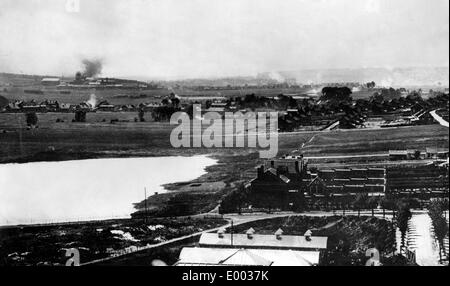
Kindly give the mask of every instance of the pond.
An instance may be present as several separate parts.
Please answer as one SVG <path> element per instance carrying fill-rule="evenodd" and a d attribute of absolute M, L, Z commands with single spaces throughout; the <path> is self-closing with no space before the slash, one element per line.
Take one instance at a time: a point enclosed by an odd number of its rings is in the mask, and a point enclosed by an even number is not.
<path fill-rule="evenodd" d="M 166 192 L 161 185 L 169 183 L 192 180 L 204 174 L 206 167 L 214 165 L 217 161 L 206 156 L 201 155 L 190 157 L 159 157 L 137 158 L 99 159 L 80 160 L 57 162 L 37 162 L 21 164 L 0 164 L 0 225 L 43 223 L 129 217 L 134 210 L 133 203 L 144 200 L 144 187 L 148 195 Z"/>

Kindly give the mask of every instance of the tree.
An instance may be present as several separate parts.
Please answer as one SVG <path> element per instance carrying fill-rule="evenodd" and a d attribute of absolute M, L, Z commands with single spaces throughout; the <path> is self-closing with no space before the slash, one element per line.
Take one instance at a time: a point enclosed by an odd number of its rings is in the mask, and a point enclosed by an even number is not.
<path fill-rule="evenodd" d="M 140 122 L 144 122 L 145 120 L 144 116 L 145 112 L 143 108 L 140 108 L 138 114 L 139 120 Z"/>
<path fill-rule="evenodd" d="M 352 100 L 351 96 L 352 92 L 348 87 L 324 87 L 322 90 L 322 94 L 321 99 L 324 100 L 328 100 L 335 101 L 339 102 L 346 101 L 348 102 Z"/>
<path fill-rule="evenodd" d="M 374 81 L 373 81 L 366 83 L 367 88 L 374 88 L 376 85 Z"/>
<path fill-rule="evenodd" d="M 372 211 L 373 213 L 373 209 L 374 209 L 378 206 L 379 200 L 379 198 L 375 196 L 373 196 L 369 198 L 367 204 L 368 202 L 368 206 Z"/>
<path fill-rule="evenodd" d="M 35 112 L 28 112 L 30 113 L 26 113 L 26 120 L 27 126 L 33 126 L 37 125 L 38 119 L 38 118 Z"/>
<path fill-rule="evenodd" d="M 423 100 L 419 92 L 415 91 L 413 91 L 407 95 L 406 100 L 411 104 L 422 102 Z"/>
<path fill-rule="evenodd" d="M 358 217 L 360 213 L 360 210 L 366 208 L 368 203 L 368 195 L 364 193 L 357 194 L 354 201 L 353 200 L 353 205 L 358 211 Z"/>
<path fill-rule="evenodd" d="M 297 108 L 298 106 L 298 104 L 296 100 L 291 96 L 289 96 L 289 100 L 288 107 L 291 108 Z"/>
<path fill-rule="evenodd" d="M 412 215 L 409 204 L 404 200 L 400 200 L 402 201 L 399 201 L 397 206 L 398 210 L 398 213 L 396 219 L 397 225 L 401 233 L 401 249 L 405 248 L 405 243 L 406 233 L 408 229 L 408 222 Z"/>
<path fill-rule="evenodd" d="M 416 159 L 420 159 L 421 153 L 419 150 L 416 150 L 414 153 L 414 158 Z"/>
<path fill-rule="evenodd" d="M 371 97 L 370 95 L 369 101 L 373 103 L 380 104 L 384 101 L 384 97 L 383 96 L 381 93 L 375 92 Z"/>
<path fill-rule="evenodd" d="M 395 210 L 396 208 L 396 199 L 390 195 L 386 195 L 381 199 L 380 203 L 383 209 Z"/>
<path fill-rule="evenodd" d="M 172 99 L 171 97 L 172 106 L 176 108 L 178 108 L 180 103 L 180 99 L 177 97 L 173 97 Z"/>
<path fill-rule="evenodd" d="M 431 201 L 428 207 L 428 213 L 432 221 L 433 229 L 434 229 L 434 233 L 439 244 L 440 251 L 440 257 L 442 251 L 445 256 L 444 238 L 448 235 L 449 229 L 446 219 L 444 215 L 444 211 L 448 209 L 448 203 L 449 203 L 448 199 L 436 199 Z"/>
<path fill-rule="evenodd" d="M 77 110 L 76 112 L 75 110 L 75 117 L 74 121 L 77 122 L 85 122 L 86 120 L 86 111 L 81 110 Z"/>
<path fill-rule="evenodd" d="M 6 106 L 7 106 L 9 102 L 8 99 L 4 98 L 6 97 L 0 96 L 0 109 L 1 109 Z"/>

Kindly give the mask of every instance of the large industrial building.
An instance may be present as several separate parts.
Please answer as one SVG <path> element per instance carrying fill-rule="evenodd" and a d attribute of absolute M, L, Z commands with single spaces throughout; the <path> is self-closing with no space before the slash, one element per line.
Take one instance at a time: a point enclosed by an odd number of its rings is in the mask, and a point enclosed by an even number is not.
<path fill-rule="evenodd" d="M 251 228 L 244 234 L 225 233 L 224 230 L 220 230 L 216 233 L 206 233 L 202 234 L 197 247 L 184 247 L 180 253 L 179 260 L 175 265 L 180 266 L 312 266 L 319 265 L 326 253 L 327 245 L 327 237 L 312 236 L 311 231 L 307 231 L 304 236 L 283 235 L 283 231 L 279 229 L 272 235 L 255 234 L 254 230 Z"/>
<path fill-rule="evenodd" d="M 295 210 L 301 208 L 304 200 L 302 190 L 302 181 L 306 173 L 307 165 L 302 156 L 285 156 L 279 159 L 266 160 L 265 164 L 257 167 L 257 176 L 244 186 L 249 190 L 250 196 L 250 203 L 255 207 L 286 210 Z"/>
<path fill-rule="evenodd" d="M 386 191 L 386 169 L 382 168 L 351 168 L 329 169 L 318 170 L 317 174 L 308 171 L 306 160 L 301 156 L 285 156 L 280 158 L 266 161 L 264 165 L 257 167 L 257 176 L 248 183 L 246 187 L 249 191 L 250 203 L 252 207 L 269 209 L 290 210 L 301 210 L 310 201 L 316 199 L 335 197 L 355 197 L 359 194 L 366 194 L 369 196 L 384 196 Z"/>
<path fill-rule="evenodd" d="M 58 78 L 44 78 L 41 80 L 41 84 L 44 86 L 56 86 L 60 84 L 61 82 L 62 81 Z"/>
<path fill-rule="evenodd" d="M 384 196 L 386 183 L 386 170 L 383 168 L 343 168 L 339 169 L 331 169 L 319 170 L 317 174 L 310 174 L 309 178 L 309 182 L 307 181 L 306 191 L 310 196 L 321 195 L 350 195 L 355 196 L 361 193 L 367 194 L 370 196 Z"/>

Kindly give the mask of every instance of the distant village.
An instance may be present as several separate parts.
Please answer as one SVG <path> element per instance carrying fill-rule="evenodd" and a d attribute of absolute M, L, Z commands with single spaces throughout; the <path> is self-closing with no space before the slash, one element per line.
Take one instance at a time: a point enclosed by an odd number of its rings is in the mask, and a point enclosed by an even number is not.
<path fill-rule="evenodd" d="M 279 131 L 284 132 L 304 130 L 310 130 L 366 128 L 374 128 L 393 127 L 433 123 L 435 121 L 429 112 L 436 109 L 441 117 L 448 120 L 448 93 L 429 91 L 386 88 L 377 88 L 373 81 L 362 85 L 354 83 L 342 84 L 333 84 L 323 87 L 320 91 L 313 89 L 310 93 L 279 94 L 275 96 L 256 95 L 252 92 L 242 96 L 219 97 L 215 96 L 195 96 L 177 95 L 173 92 L 164 96 L 154 96 L 150 102 L 142 102 L 138 104 L 112 104 L 106 100 L 96 100 L 94 93 L 89 100 L 75 104 L 62 103 L 56 100 L 31 101 L 16 100 L 7 104 L 1 111 L 8 113 L 30 113 L 61 112 L 66 113 L 87 112 L 139 112 L 141 120 L 144 112 L 150 112 L 153 120 L 158 121 L 169 120 L 171 115 L 177 111 L 185 111 L 192 115 L 192 104 L 201 104 L 204 112 L 216 112 L 224 116 L 224 112 L 271 111 L 279 111 Z M 139 87 L 142 83 L 135 81 L 101 78 L 94 78 L 84 77 L 79 72 L 70 84 L 66 83 L 62 84 L 59 79 L 49 78 L 42 78 L 42 85 L 79 87 L 87 85 L 109 87 L 113 87 L 118 82 L 122 84 L 131 84 Z M 373 95 L 366 99 L 352 99 L 352 90 L 363 88 Z M 31 90 L 25 90 L 25 92 L 38 92 Z"/>

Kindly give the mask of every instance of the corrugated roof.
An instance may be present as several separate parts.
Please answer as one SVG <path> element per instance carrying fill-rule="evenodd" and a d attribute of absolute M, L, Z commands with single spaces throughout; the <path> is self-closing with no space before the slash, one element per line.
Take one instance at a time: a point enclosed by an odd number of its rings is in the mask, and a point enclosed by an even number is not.
<path fill-rule="evenodd" d="M 43 81 L 46 82 L 44 81 L 55 82 L 60 81 L 60 79 L 58 78 L 42 78 L 41 82 L 42 81 Z"/>
<path fill-rule="evenodd" d="M 223 238 L 219 238 L 217 233 L 205 233 L 201 235 L 199 243 L 201 245 L 206 245 L 242 247 L 247 248 L 249 247 L 254 248 L 272 248 L 301 249 L 327 249 L 327 237 L 322 237 L 312 236 L 310 241 L 307 241 L 304 236 L 283 235 L 281 239 L 277 239 L 275 235 L 269 235 L 253 234 L 252 239 L 249 239 L 246 234 L 233 234 L 233 245 L 231 245 L 231 235 L 228 233 L 223 235 Z"/>
<path fill-rule="evenodd" d="M 179 258 L 179 263 L 199 263 L 214 264 L 218 264 L 227 257 L 231 256 L 232 254 L 236 252 L 236 249 L 228 248 L 208 248 L 188 247 L 184 247 L 181 251 Z"/>
<path fill-rule="evenodd" d="M 223 112 L 226 110 L 222 107 L 211 107 L 207 109 L 206 112 L 220 112 L 218 113 Z"/>
<path fill-rule="evenodd" d="M 405 150 L 389 150 L 389 155 L 406 155 L 409 153 Z"/>
<path fill-rule="evenodd" d="M 282 179 L 285 183 L 289 183 L 290 181 L 290 179 L 283 175 L 278 176 L 281 178 L 279 179 Z"/>
<path fill-rule="evenodd" d="M 320 253 L 319 251 L 303 251 L 283 250 L 261 249 L 249 249 L 225 248 L 186 247 L 184 247 L 180 254 L 177 266 L 214 265 L 262 265 L 269 262 L 271 266 L 307 266 L 316 265 L 319 263 Z M 245 262 L 249 264 L 244 264 Z"/>
<path fill-rule="evenodd" d="M 242 265 L 263 266 L 269 266 L 274 262 L 269 260 L 268 260 L 260 256 L 253 251 L 252 251 L 245 249 L 239 249 L 230 256 L 224 259 L 221 263 L 221 264 L 226 265 Z"/>

